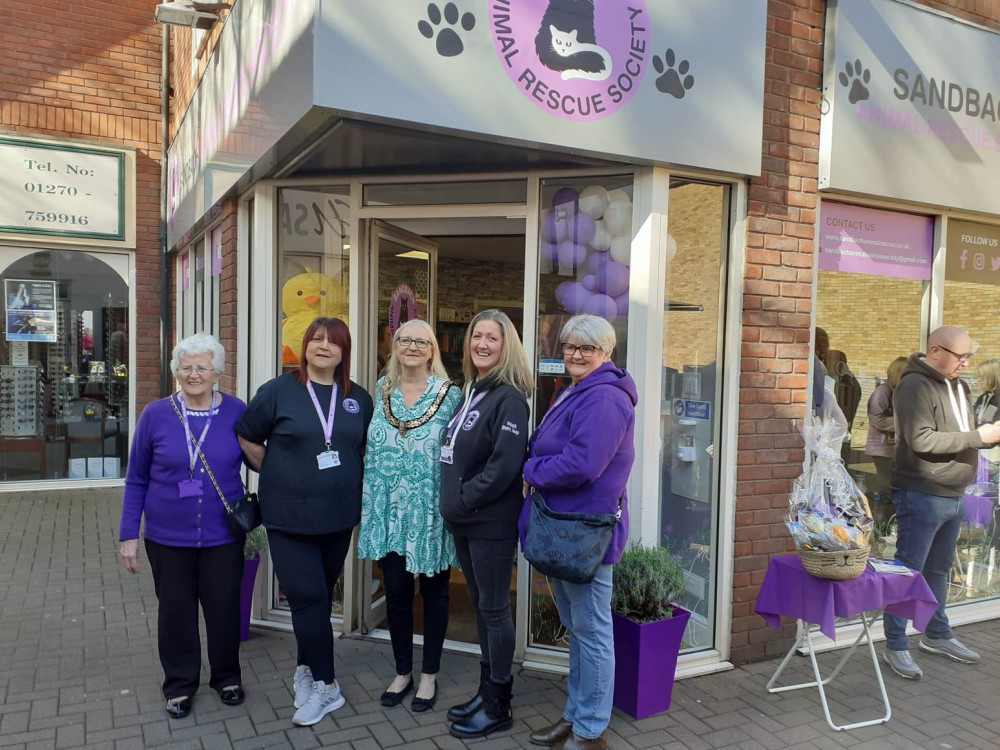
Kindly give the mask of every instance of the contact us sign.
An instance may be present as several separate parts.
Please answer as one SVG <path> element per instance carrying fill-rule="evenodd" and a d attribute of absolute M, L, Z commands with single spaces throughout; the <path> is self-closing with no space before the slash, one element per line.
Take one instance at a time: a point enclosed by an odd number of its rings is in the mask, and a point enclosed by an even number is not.
<path fill-rule="evenodd" d="M 4 200 L 0 201 L 0 232 L 96 239 L 125 240 L 124 204 L 125 158 L 124 153 L 67 145 L 45 143 L 0 137 L 0 183 Z"/>

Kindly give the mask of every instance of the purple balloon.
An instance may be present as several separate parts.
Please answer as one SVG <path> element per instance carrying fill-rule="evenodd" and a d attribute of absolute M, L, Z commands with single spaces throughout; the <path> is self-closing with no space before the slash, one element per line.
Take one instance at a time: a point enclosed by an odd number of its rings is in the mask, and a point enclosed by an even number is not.
<path fill-rule="evenodd" d="M 587 244 L 595 237 L 597 229 L 595 221 L 589 215 L 581 213 L 576 213 L 569 225 L 569 238 L 580 244 Z"/>
<path fill-rule="evenodd" d="M 540 256 L 544 259 L 554 264 L 558 262 L 558 245 L 552 242 L 543 240 L 540 244 Z"/>
<path fill-rule="evenodd" d="M 626 289 L 623 293 L 615 297 L 614 298 L 619 316 L 627 317 L 629 305 L 629 299 L 628 290 Z"/>
<path fill-rule="evenodd" d="M 614 298 L 627 290 L 629 282 L 629 268 L 622 263 L 611 260 L 596 274 L 598 291 Z"/>
<path fill-rule="evenodd" d="M 574 188 L 564 187 L 556 191 L 552 200 L 552 206 L 556 207 L 571 203 L 575 211 L 579 200 L 579 193 Z"/>
<path fill-rule="evenodd" d="M 587 258 L 585 266 L 587 271 L 592 274 L 598 274 L 610 260 L 608 253 L 604 252 L 594 252 Z"/>
<path fill-rule="evenodd" d="M 559 264 L 561 268 L 572 268 L 574 269 L 583 264 L 586 257 L 586 248 L 569 240 L 566 240 L 558 244 L 557 251 Z"/>
<path fill-rule="evenodd" d="M 595 276 L 591 274 L 587 274 L 582 278 L 581 282 L 585 288 L 589 291 L 593 292 L 597 290 L 597 281 Z"/>
<path fill-rule="evenodd" d="M 565 310 L 572 314 L 582 312 L 585 305 L 592 295 L 580 282 L 570 282 L 571 286 L 567 290 L 562 303 Z"/>
<path fill-rule="evenodd" d="M 567 295 L 575 282 L 569 281 L 564 281 L 557 285 L 554 291 L 554 296 L 557 302 L 561 305 L 563 305 Z"/>
<path fill-rule="evenodd" d="M 583 306 L 582 312 L 599 316 L 612 322 L 617 316 L 617 305 L 615 301 L 612 297 L 601 294 L 595 294 L 590 297 Z"/>

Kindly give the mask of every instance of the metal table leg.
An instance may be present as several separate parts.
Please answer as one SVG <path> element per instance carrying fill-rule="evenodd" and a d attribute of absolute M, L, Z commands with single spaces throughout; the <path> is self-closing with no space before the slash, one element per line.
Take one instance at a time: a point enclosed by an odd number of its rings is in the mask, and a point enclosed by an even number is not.
<path fill-rule="evenodd" d="M 861 618 L 863 629 L 854 642 L 847 650 L 834 669 L 826 678 L 822 678 L 809 634 L 811 626 L 801 619 L 797 621 L 797 635 L 795 643 L 789 651 L 767 684 L 767 689 L 770 694 L 811 687 L 817 687 L 827 723 L 836 731 L 842 731 L 880 724 L 888 722 L 891 716 L 891 710 L 888 697 L 877 656 L 870 634 L 868 613 L 861 612 Z M 885 717 L 843 725 L 835 725 L 832 720 L 824 687 L 835 678 L 863 640 L 866 640 L 885 709 Z M 803 645 L 807 648 L 816 680 L 810 682 L 778 687 L 774 685 L 796 651 Z"/>

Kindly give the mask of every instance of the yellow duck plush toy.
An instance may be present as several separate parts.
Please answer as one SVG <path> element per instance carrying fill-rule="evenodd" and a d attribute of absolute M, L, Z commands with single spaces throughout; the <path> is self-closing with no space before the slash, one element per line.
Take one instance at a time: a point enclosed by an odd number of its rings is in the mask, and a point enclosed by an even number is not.
<path fill-rule="evenodd" d="M 287 279 L 282 288 L 282 308 L 285 318 L 282 323 L 282 362 L 286 365 L 298 364 L 302 340 L 308 326 L 318 317 L 338 317 L 346 322 L 348 315 L 348 300 L 346 291 L 340 283 L 325 274 L 307 271 Z"/>

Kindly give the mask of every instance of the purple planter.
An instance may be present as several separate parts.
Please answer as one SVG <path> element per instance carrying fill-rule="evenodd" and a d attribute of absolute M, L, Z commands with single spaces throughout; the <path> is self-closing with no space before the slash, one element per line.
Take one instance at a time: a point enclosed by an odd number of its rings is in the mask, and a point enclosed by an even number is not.
<path fill-rule="evenodd" d="M 637 720 L 669 709 L 680 644 L 691 613 L 683 608 L 675 607 L 673 617 L 660 621 L 640 624 L 612 612 L 615 650 L 615 677 L 613 705 Z"/>
<path fill-rule="evenodd" d="M 250 633 L 250 621 L 254 584 L 260 560 L 260 556 L 256 556 L 245 561 L 241 585 L 240 608 L 241 617 L 240 632 L 240 641 L 249 641 Z"/>

